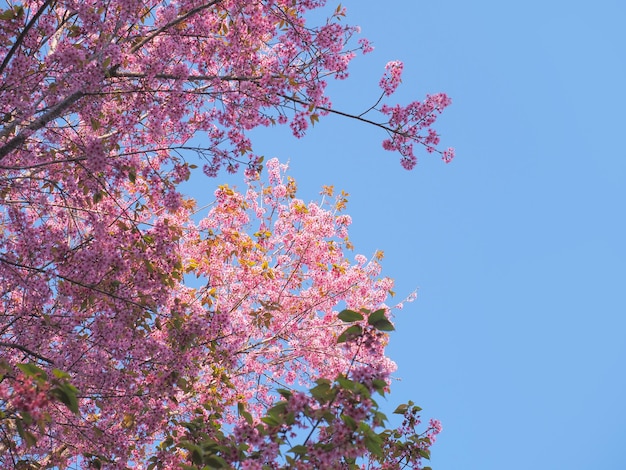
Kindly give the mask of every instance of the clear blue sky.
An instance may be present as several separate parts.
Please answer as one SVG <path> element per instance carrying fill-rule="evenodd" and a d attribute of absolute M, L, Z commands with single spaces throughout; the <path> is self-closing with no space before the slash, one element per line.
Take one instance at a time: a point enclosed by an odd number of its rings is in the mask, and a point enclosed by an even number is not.
<path fill-rule="evenodd" d="M 397 155 L 381 150 L 382 134 L 359 123 L 332 117 L 321 120 L 304 140 L 295 141 L 287 130 L 256 133 L 256 151 L 288 160 L 304 199 L 316 199 L 322 183 L 350 192 L 351 236 L 357 252 L 370 255 L 377 249 L 385 250 L 385 274 L 395 278 L 399 297 L 419 287 L 419 299 L 399 313 L 389 351 L 400 367 L 386 410 L 410 398 L 424 408 L 424 417 L 439 417 L 445 429 L 433 449 L 433 470 L 626 469 L 626 247 L 626 151 L 622 143 L 626 132 L 626 4 L 622 0 L 505 2 L 501 1 L 344 0 L 350 23 L 362 25 L 363 35 L 373 41 L 377 51 L 354 61 L 350 80 L 331 86 L 334 107 L 359 113 L 378 95 L 377 83 L 387 60 L 398 59 L 405 61 L 404 81 L 395 99 L 407 103 L 428 93 L 446 91 L 454 101 L 435 127 L 442 132 L 444 146 L 455 146 L 458 156 L 450 166 L 423 152 L 414 172 L 402 170 Z"/>

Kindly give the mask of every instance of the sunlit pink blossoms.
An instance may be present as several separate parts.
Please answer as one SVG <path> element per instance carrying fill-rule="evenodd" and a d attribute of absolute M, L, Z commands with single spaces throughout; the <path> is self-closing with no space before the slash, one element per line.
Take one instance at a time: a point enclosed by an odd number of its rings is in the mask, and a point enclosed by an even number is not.
<path fill-rule="evenodd" d="M 393 281 L 381 277 L 378 261 L 352 256 L 347 236 L 350 218 L 342 213 L 346 197 L 339 193 L 333 207 L 298 200 L 294 183 L 275 160 L 266 163 L 255 153 L 250 131 L 260 126 L 289 125 L 297 138 L 330 112 L 370 124 L 388 134 L 384 147 L 401 153 L 404 167 L 414 167 L 413 144 L 438 152 L 439 136 L 431 128 L 435 118 L 450 102 L 445 94 L 434 95 L 406 107 L 384 104 L 400 82 L 401 63 L 389 64 L 381 98 L 368 110 L 384 114 L 383 122 L 334 109 L 326 87 L 328 79 L 345 79 L 355 53 L 372 51 L 369 41 L 352 42 L 359 29 L 344 23 L 345 8 L 329 9 L 326 19 L 312 25 L 309 11 L 326 5 L 324 0 L 145 0 L 35 0 L 4 5 L 0 11 L 0 179 L 0 467 L 175 468 L 181 466 L 236 468 L 333 468 L 339 458 L 350 469 L 364 458 L 374 468 L 401 468 L 412 460 L 403 443 L 415 436 L 411 449 L 427 450 L 438 429 L 434 424 L 421 434 L 410 426 L 401 434 L 379 432 L 384 423 L 373 396 L 387 392 L 394 365 L 383 353 L 391 326 L 391 310 L 385 303 Z M 205 195 L 214 200 L 208 211 L 181 192 L 181 184 L 199 172 L 215 178 L 224 170 L 235 174 L 243 164 L 247 178 L 243 192 L 223 184 Z M 307 428 L 310 436 L 293 445 L 286 436 Z M 443 151 L 443 160 L 451 160 L 453 152 Z"/>
<path fill-rule="evenodd" d="M 296 199 L 294 180 L 286 179 L 277 160 L 268 161 L 269 183 L 251 180 L 243 193 L 222 185 L 215 193 L 215 204 L 197 224 L 190 221 L 194 203 L 186 199 L 177 210 L 161 211 L 141 233 L 131 229 L 142 219 L 128 220 L 90 231 L 91 243 L 46 256 L 39 246 L 37 270 L 27 279 L 12 281 L 14 294 L 5 298 L 4 311 L 12 311 L 4 332 L 5 359 L 11 364 L 41 357 L 40 366 L 53 365 L 69 374 L 79 391 L 79 414 L 55 402 L 42 401 L 28 405 L 39 410 L 46 404 L 43 432 L 32 430 L 36 443 L 16 445 L 7 455 L 29 455 L 59 465 L 77 462 L 76 456 L 96 456 L 99 463 L 142 462 L 149 458 L 172 465 L 188 458 L 184 452 L 151 455 L 163 438 L 185 433 L 184 420 L 195 420 L 211 426 L 218 408 L 221 423 L 237 426 L 232 439 L 251 443 L 257 421 L 277 402 L 276 388 L 306 387 L 342 376 L 382 393 L 396 365 L 383 355 L 388 336 L 362 321 L 356 335 L 340 338 L 347 325 L 338 316 L 337 305 L 358 310 L 381 310 L 379 324 L 385 324 L 390 309 L 384 303 L 394 283 L 380 276 L 380 265 L 361 256 L 352 264 L 347 257 L 349 217 L 340 212 L 345 204 L 345 194 L 326 207 Z M 329 406 L 329 412 L 349 415 L 355 422 L 370 419 L 373 403 L 342 392 L 331 402 L 314 402 L 297 392 L 289 402 L 295 421 L 306 427 L 304 411 Z M 331 437 L 337 452 L 321 452 L 315 444 L 331 438 L 321 425 L 310 442 L 311 462 L 348 455 L 363 456 L 368 449 L 355 444 L 353 430 Z M 3 383 L 5 413 L 25 409 L 16 394 L 31 382 L 7 374 Z M 258 434 L 264 462 L 278 458 L 275 434 Z M 42 294 L 33 304 L 28 297 L 30 285 L 38 285 Z M 239 457 L 221 456 L 236 468 Z M 29 272 L 13 257 L 13 269 Z M 16 302 L 30 310 L 30 316 L 18 311 Z M 191 275 L 196 279 L 192 288 L 183 279 Z M 249 412 L 249 422 L 240 421 Z"/>
<path fill-rule="evenodd" d="M 390 138 L 383 141 L 383 149 L 393 151 L 397 151 L 402 155 L 401 164 L 407 170 L 413 169 L 417 163 L 417 159 L 414 153 L 414 144 L 418 143 L 424 146 L 429 153 L 436 152 L 440 153 L 447 164 L 454 158 L 454 149 L 449 148 L 443 152 L 437 149 L 440 139 L 439 135 L 431 126 L 442 111 L 451 104 L 450 98 L 445 93 L 439 93 L 435 95 L 430 95 L 422 102 L 416 101 L 406 106 L 397 105 L 393 106 L 382 105 L 380 111 L 389 117 L 388 126 L 397 130 Z"/>
<path fill-rule="evenodd" d="M 385 66 L 386 72 L 384 76 L 380 79 L 379 86 L 382 88 L 385 95 L 388 96 L 392 95 L 400 84 L 401 82 L 401 77 L 403 69 L 403 63 L 399 61 L 391 61 Z"/>

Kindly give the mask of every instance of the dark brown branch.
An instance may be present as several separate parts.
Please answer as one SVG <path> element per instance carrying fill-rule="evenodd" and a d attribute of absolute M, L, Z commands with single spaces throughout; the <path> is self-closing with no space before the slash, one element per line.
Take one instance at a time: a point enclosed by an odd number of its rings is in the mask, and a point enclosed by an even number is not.
<path fill-rule="evenodd" d="M 0 65 L 0 74 L 2 73 L 21 44 L 25 38 L 28 32 L 34 25 L 45 10 L 54 0 L 46 0 L 44 3 L 32 18 L 26 25 L 5 57 L 3 61 Z"/>
<path fill-rule="evenodd" d="M 63 163 L 70 163 L 74 162 L 83 161 L 87 159 L 86 157 L 78 157 L 74 158 L 64 159 L 59 160 L 55 160 L 28 165 L 22 166 L 6 166 L 0 165 L 0 169 L 5 170 L 29 170 L 46 166 Z"/>
<path fill-rule="evenodd" d="M 77 91 L 49 109 L 47 112 L 26 126 L 20 133 L 0 147 L 0 160 L 25 142 L 29 133 L 41 129 L 47 124 L 62 115 L 62 113 L 84 96 L 86 94 L 81 91 Z"/>
<path fill-rule="evenodd" d="M 404 133 L 393 129 L 383 124 L 367 119 L 363 117 L 363 113 L 359 115 L 356 115 L 329 108 L 322 106 L 316 106 L 316 109 L 326 112 L 354 119 L 380 128 L 390 133 L 400 135 L 407 135 Z M 293 96 L 283 95 L 279 95 L 283 98 L 289 101 L 308 107 L 312 103 L 308 103 Z"/>
<path fill-rule="evenodd" d="M 131 54 L 136 52 L 153 39 L 164 31 L 186 20 L 186 19 L 203 10 L 209 8 L 222 2 L 224 0 L 213 0 L 205 4 L 192 9 L 186 13 L 181 15 L 175 19 L 157 29 L 147 36 L 141 41 L 137 44 L 131 48 Z"/>
<path fill-rule="evenodd" d="M 57 274 L 55 274 L 58 278 L 78 286 L 89 289 L 114 299 L 122 301 L 146 311 L 152 311 L 147 305 L 143 305 L 140 303 L 117 295 L 99 288 L 97 286 L 88 284 Z M 50 275 L 50 273 L 44 269 L 32 266 L 23 265 L 23 264 L 11 261 L 3 257 L 0 257 L 0 262 L 16 267 L 43 274 Z"/>
<path fill-rule="evenodd" d="M 256 76 L 238 76 L 222 75 L 224 76 L 216 75 L 198 75 L 196 74 L 188 76 L 178 76 L 171 74 L 165 74 L 156 74 L 155 78 L 166 80 L 183 80 L 193 82 L 218 80 L 225 81 L 231 81 L 248 82 L 261 80 L 262 77 Z M 110 71 L 110 76 L 116 78 L 130 78 L 141 79 L 146 78 L 146 73 L 130 72 L 120 72 L 116 70 Z"/>
<path fill-rule="evenodd" d="M 2 342 L 0 342 L 0 347 L 5 347 L 19 350 L 42 361 L 46 362 L 49 364 L 54 365 L 54 361 L 43 356 L 23 346 L 17 344 Z"/>

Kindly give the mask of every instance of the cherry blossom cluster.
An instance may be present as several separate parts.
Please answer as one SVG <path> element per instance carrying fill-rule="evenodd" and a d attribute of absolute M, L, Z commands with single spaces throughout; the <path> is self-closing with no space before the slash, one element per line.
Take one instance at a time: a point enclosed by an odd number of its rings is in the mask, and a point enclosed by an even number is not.
<path fill-rule="evenodd" d="M 153 451 L 163 435 L 181 435 L 185 428 L 182 418 L 197 419 L 205 425 L 215 422 L 216 409 L 220 411 L 219 423 L 241 429 L 231 438 L 252 445 L 257 425 L 242 423 L 237 404 L 245 403 L 252 423 L 257 423 L 277 401 L 276 387 L 299 389 L 346 375 L 369 391 L 376 387 L 386 390 L 395 365 L 385 354 L 386 333 L 373 334 L 364 325 L 362 334 L 344 342 L 340 339 L 345 326 L 336 308 L 339 303 L 353 309 L 388 310 L 384 303 L 394 283 L 380 276 L 380 264 L 361 255 L 349 262 L 348 216 L 342 213 L 346 196 L 325 197 L 325 204 L 307 203 L 297 198 L 295 182 L 284 174 L 286 167 L 274 159 L 267 162 L 267 182 L 258 176 L 249 179 L 245 193 L 224 185 L 215 190 L 215 201 L 208 213 L 193 223 L 194 203 L 183 198 L 175 207 L 164 206 L 161 199 L 146 197 L 121 211 L 106 194 L 72 219 L 61 209 L 42 226 L 35 212 L 43 207 L 44 200 L 6 220 L 23 231 L 21 237 L 3 238 L 3 310 L 9 313 L 3 339 L 20 347 L 4 350 L 12 365 L 22 362 L 32 350 L 40 358 L 68 373 L 79 392 L 79 414 L 61 406 L 40 404 L 50 417 L 46 430 L 25 453 L 35 454 L 56 448 L 55 461 L 79 463 L 87 455 L 112 468 L 131 462 L 145 462 L 152 458 L 172 464 L 188 458 L 180 448 L 167 457 Z M 330 427 L 319 427 L 309 449 L 313 469 L 342 453 L 363 455 L 368 449 L 347 426 L 344 418 Z M 340 390 L 332 408 L 355 422 L 372 419 L 373 403 Z M 277 433 L 259 434 L 256 449 L 269 462 L 277 457 Z M 311 398 L 295 393 L 289 406 L 294 414 L 311 408 Z M 126 192 L 146 183 L 140 174 L 126 182 Z M 321 452 L 329 442 L 336 444 L 337 455 Z M 193 275 L 202 287 L 191 288 L 184 280 Z M 75 184 L 81 197 L 85 197 L 80 180 Z M 303 415 L 302 426 L 312 426 Z"/>
<path fill-rule="evenodd" d="M 186 451 L 178 456 L 198 466 L 219 463 L 222 467 L 235 468 L 314 469 L 375 469 L 398 470 L 408 467 L 418 469 L 422 468 L 422 461 L 429 458 L 429 447 L 442 428 L 438 422 L 432 421 L 426 431 L 416 435 L 416 428 L 420 423 L 419 408 L 410 403 L 399 407 L 395 412 L 405 416 L 401 426 L 394 430 L 376 431 L 386 423 L 386 416 L 380 412 L 374 397 L 379 394 L 384 395 L 385 381 L 374 368 L 360 367 L 360 373 L 337 377 L 335 381 L 320 378 L 308 393 L 279 389 L 282 398 L 259 420 L 255 420 L 242 403 L 238 405 L 240 419 L 231 435 L 227 436 L 200 419 L 189 423 L 180 443 Z M 177 462 L 171 453 L 164 453 L 151 460 L 156 467 L 165 461 L 172 464 Z M 160 447 L 170 449 L 174 440 L 169 436 Z"/>
<path fill-rule="evenodd" d="M 426 430 L 416 435 L 416 429 L 421 423 L 420 414 L 421 408 L 410 402 L 408 404 L 399 406 L 394 413 L 403 415 L 403 419 L 402 423 L 394 432 L 395 439 L 385 440 L 384 451 L 388 457 L 390 462 L 401 463 L 403 468 L 422 468 L 423 460 L 430 458 L 430 448 L 435 441 L 437 436 L 442 430 L 442 425 L 438 420 L 431 419 Z M 388 468 L 395 468 L 393 465 Z"/>
<path fill-rule="evenodd" d="M 325 22 L 315 27 L 303 20 L 307 10 L 320 7 L 326 2 L 215 0 L 199 5 L 193 1 L 152 0 L 146 3 L 115 0 L 106 4 L 65 0 L 53 3 L 39 0 L 3 10 L 4 25 L 2 33 L 13 46 L 0 52 L 0 115 L 2 119 L 0 158 L 8 167 L 62 163 L 69 150 L 73 160 L 87 161 L 88 168 L 95 173 L 121 172 L 125 166 L 135 166 L 160 149 L 185 148 L 193 136 L 202 136 L 207 143 L 195 151 L 206 160 L 204 172 L 215 177 L 221 167 L 235 173 L 241 162 L 256 169 L 256 158 L 247 132 L 255 127 L 289 123 L 295 136 L 301 137 L 319 117 L 334 111 L 329 97 L 325 93 L 327 77 L 347 78 L 348 66 L 356 51 L 370 52 L 373 46 L 364 38 L 353 49 L 349 43 L 359 29 L 341 22 L 346 10 L 338 7 Z M 402 62 L 392 61 L 380 83 L 386 96 L 392 95 L 401 80 Z M 412 138 L 411 129 L 389 128 L 391 132 Z M 177 164 L 179 160 L 171 154 L 163 158 Z M 416 143 L 432 145 L 417 138 Z"/>
<path fill-rule="evenodd" d="M 375 426 L 375 407 L 365 395 L 385 389 L 396 365 L 385 355 L 386 330 L 376 330 L 362 318 L 347 336 L 339 307 L 388 315 L 387 297 L 394 283 L 382 277 L 378 259 L 351 258 L 344 194 L 317 204 L 298 200 L 295 181 L 285 175 L 285 166 L 255 154 L 249 131 L 260 126 L 289 125 L 298 138 L 322 116 L 333 111 L 325 80 L 346 78 L 349 64 L 358 49 L 368 53 L 372 46 L 364 39 L 354 49 L 349 45 L 358 28 L 343 23 L 344 8 L 335 9 L 319 24 L 310 24 L 308 11 L 326 5 L 324 0 L 178 0 L 36 0 L 2 6 L 0 73 L 0 349 L 5 375 L 0 378 L 0 405 L 46 419 L 39 433 L 20 432 L 15 422 L 0 417 L 0 468 L 35 460 L 43 466 L 75 466 L 106 468 L 147 468 L 156 461 L 166 469 L 217 455 L 196 456 L 197 428 L 218 442 L 218 457 L 253 469 L 256 462 L 242 461 L 237 446 L 260 432 L 255 452 L 274 462 L 282 431 L 263 420 L 280 400 L 279 388 L 322 394 L 319 381 L 338 391 L 336 401 L 292 403 L 302 425 L 312 427 L 307 413 L 326 407 L 335 411 L 335 423 L 315 428 L 301 468 L 329 466 L 326 448 L 334 444 L 345 452 L 372 452 L 367 445 L 373 438 L 351 432 L 352 421 Z M 381 105 L 389 123 L 376 124 L 392 134 L 383 146 L 400 152 L 410 168 L 413 142 L 435 151 L 440 138 L 429 127 L 450 100 L 443 94 L 406 107 Z M 223 185 L 216 189 L 210 210 L 202 210 L 180 190 L 199 165 L 208 176 L 237 171 L 241 163 L 246 167 L 245 191 Z M 401 64 L 392 62 L 382 83 L 384 94 L 392 93 L 400 80 Z M 45 383 L 13 380 L 25 366 Z M 268 424 L 272 430 L 262 435 L 258 423 Z"/>
<path fill-rule="evenodd" d="M 384 104 L 380 107 L 380 112 L 388 117 L 388 125 L 393 131 L 391 137 L 383 141 L 383 149 L 391 151 L 397 151 L 402 155 L 401 164 L 407 170 L 414 168 L 417 163 L 417 159 L 414 153 L 414 144 L 418 143 L 424 146 L 429 153 L 436 152 L 440 153 L 447 164 L 454 158 L 454 149 L 450 148 L 444 151 L 440 151 L 436 148 L 440 141 L 439 135 L 431 126 L 444 109 L 452 103 L 450 99 L 444 92 L 433 95 L 428 95 L 424 101 L 415 101 L 406 106 L 397 105 L 391 106 Z"/>
<path fill-rule="evenodd" d="M 403 69 L 403 63 L 399 61 L 391 61 L 385 66 L 386 72 L 380 80 L 379 85 L 382 88 L 385 95 L 388 96 L 392 95 L 394 93 L 401 82 L 401 77 Z"/>
<path fill-rule="evenodd" d="M 6 377 L 0 384 L 0 401 L 4 402 L 3 411 L 6 417 L 10 409 L 20 413 L 25 413 L 35 422 L 41 419 L 43 410 L 45 410 L 50 401 L 48 394 L 49 387 L 45 384 L 39 384 L 29 377 L 20 374 L 15 379 L 11 380 L 11 385 L 9 385 L 9 381 Z"/>

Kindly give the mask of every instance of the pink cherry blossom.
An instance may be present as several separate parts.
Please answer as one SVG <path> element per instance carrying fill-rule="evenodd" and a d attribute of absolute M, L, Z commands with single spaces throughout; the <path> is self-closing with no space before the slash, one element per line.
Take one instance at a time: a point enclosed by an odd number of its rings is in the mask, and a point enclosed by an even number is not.
<path fill-rule="evenodd" d="M 386 71 L 385 75 L 380 79 L 379 85 L 383 90 L 385 95 L 388 96 L 392 95 L 394 93 L 401 82 L 401 77 L 403 69 L 403 63 L 399 61 L 389 61 L 385 67 Z"/>
<path fill-rule="evenodd" d="M 414 144 L 452 160 L 453 150 L 438 151 L 440 137 L 430 126 L 451 100 L 443 93 L 403 106 L 384 103 L 400 84 L 402 63 L 390 62 L 381 84 L 384 93 L 369 111 L 381 113 L 383 122 L 336 110 L 327 91 L 327 79 L 347 79 L 350 62 L 358 51 L 370 52 L 368 41 L 353 42 L 359 29 L 344 22 L 345 9 L 328 10 L 327 19 L 312 25 L 310 10 L 325 7 L 325 1 L 167 0 L 36 0 L 2 6 L 0 35 L 0 131 L 0 467 L 13 468 L 31 463 L 44 467 L 174 468 L 215 458 L 232 468 L 285 468 L 286 436 L 310 432 L 297 449 L 294 468 L 333 468 L 340 459 L 369 459 L 373 468 L 400 468 L 404 463 L 371 451 L 373 438 L 382 449 L 400 449 L 399 440 L 419 436 L 410 416 L 398 439 L 390 435 L 379 443 L 371 436 L 383 426 L 373 395 L 387 392 L 396 366 L 385 354 L 391 320 L 388 296 L 394 282 L 381 276 L 380 262 L 351 252 L 345 193 L 313 203 L 298 199 L 296 182 L 286 175 L 286 166 L 255 154 L 251 131 L 260 126 L 289 125 L 297 138 L 330 112 L 359 120 L 388 133 L 385 149 L 398 151 L 406 169 L 415 166 Z M 246 173 L 243 191 L 208 179 L 207 200 L 196 201 L 183 194 L 181 184 L 200 171 L 211 177 L 242 170 Z M 431 423 L 418 447 L 425 451 L 441 428 Z M 339 312 L 345 308 L 363 317 L 347 325 Z M 380 329 L 364 317 L 376 312 Z"/>

